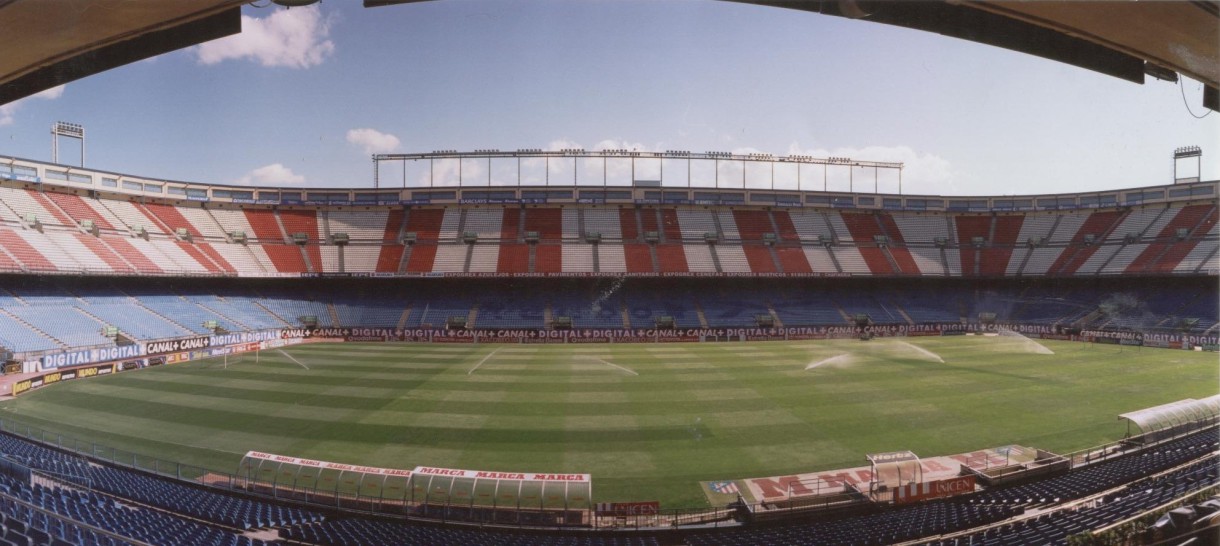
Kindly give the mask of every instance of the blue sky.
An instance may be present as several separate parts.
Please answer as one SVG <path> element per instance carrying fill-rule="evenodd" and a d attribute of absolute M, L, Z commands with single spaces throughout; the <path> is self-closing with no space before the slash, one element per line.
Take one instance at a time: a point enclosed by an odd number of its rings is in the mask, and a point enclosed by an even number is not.
<path fill-rule="evenodd" d="M 89 136 L 87 166 L 152 177 L 217 183 L 298 185 L 308 187 L 372 186 L 371 152 L 581 147 L 800 154 L 905 162 L 904 192 L 955 195 L 1012 194 L 1099 190 L 1170 183 L 1173 148 L 1195 144 L 1204 148 L 1203 179 L 1220 179 L 1220 114 L 1196 120 L 1183 103 L 1183 90 L 1194 113 L 1201 113 L 1199 83 L 1184 79 L 1183 86 L 1152 80 L 1142 86 L 1031 56 L 933 34 L 803 12 L 704 0 L 583 2 L 448 0 L 366 10 L 354 1 L 326 0 L 311 8 L 246 7 L 243 34 L 105 72 L 43 95 L 0 107 L 0 153 L 45 160 L 50 157 L 49 125 L 58 120 L 84 124 Z M 881 191 L 896 190 L 892 180 L 883 179 Z"/>

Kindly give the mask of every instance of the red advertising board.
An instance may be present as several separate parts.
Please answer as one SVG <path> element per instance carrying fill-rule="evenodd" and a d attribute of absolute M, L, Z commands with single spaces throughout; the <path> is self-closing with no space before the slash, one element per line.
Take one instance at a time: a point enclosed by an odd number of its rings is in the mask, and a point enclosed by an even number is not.
<path fill-rule="evenodd" d="M 969 493 L 975 490 L 975 476 L 969 475 L 946 479 L 908 484 L 895 490 L 894 500 L 896 504 L 902 504 Z"/>
<path fill-rule="evenodd" d="M 628 502 L 596 503 L 596 512 L 602 516 L 614 516 L 619 517 L 657 515 L 660 509 L 658 501 L 642 501 L 638 502 Z"/>

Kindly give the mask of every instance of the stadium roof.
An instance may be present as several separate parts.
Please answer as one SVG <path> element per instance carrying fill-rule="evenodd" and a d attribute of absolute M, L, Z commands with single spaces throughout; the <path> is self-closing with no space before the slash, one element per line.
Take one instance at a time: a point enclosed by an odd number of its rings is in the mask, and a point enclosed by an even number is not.
<path fill-rule="evenodd" d="M 933 32 L 1019 51 L 1142 83 L 1146 73 L 1170 78 L 1170 72 L 1183 74 L 1206 84 L 1205 104 L 1217 110 L 1217 89 L 1220 85 L 1220 3 L 1208 0 L 1168 2 L 1044 2 L 959 0 L 914 2 L 881 2 L 869 0 L 728 0 L 854 18 Z M 0 105 L 64 83 L 142 59 L 240 32 L 240 7 L 251 0 L 194 0 L 190 2 L 151 0 L 0 0 L 0 52 Z M 419 0 L 365 0 L 366 7 L 411 3 Z"/>
<path fill-rule="evenodd" d="M 729 0 L 761 5 L 789 8 L 888 24 L 932 32 L 1022 52 L 1100 72 L 1137 83 L 1143 83 L 1145 73 L 1169 77 L 1168 72 L 1175 72 L 1205 83 L 1211 90 L 1211 108 L 1217 109 L 1215 91 L 1220 84 L 1220 2 L 1205 0 L 1154 2 L 1113 1 L 1086 2 L 1072 1 L 995 1 L 961 0 L 910 2 L 886 2 L 866 0 Z"/>
<path fill-rule="evenodd" d="M 250 0 L 203 0 L 181 1 L 149 0 L 0 0 L 0 59 L 0 105 L 74 80 L 147 58 L 240 32 L 240 7 Z"/>

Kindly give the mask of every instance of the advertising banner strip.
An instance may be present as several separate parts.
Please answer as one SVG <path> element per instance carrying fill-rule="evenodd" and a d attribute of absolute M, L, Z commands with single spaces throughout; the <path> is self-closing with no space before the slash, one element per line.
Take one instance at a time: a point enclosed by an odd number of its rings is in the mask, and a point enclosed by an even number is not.
<path fill-rule="evenodd" d="M 761 340 L 801 339 L 836 337 L 852 337 L 864 332 L 886 337 L 917 334 L 938 335 L 946 331 L 967 331 L 968 325 L 947 323 L 943 324 L 900 325 L 840 326 L 797 327 L 779 328 L 688 328 L 666 329 L 645 328 L 629 329 L 575 329 L 569 330 L 511 329 L 454 330 L 429 328 L 409 329 L 381 328 L 289 328 L 280 330 L 277 337 L 284 340 L 325 339 L 351 341 L 430 341 L 434 343 L 462 343 L 485 342 L 528 343 L 554 342 L 565 343 L 653 341 L 662 342 L 694 342 L 710 339 L 731 338 Z"/>
<path fill-rule="evenodd" d="M 163 341 L 150 342 L 145 345 L 146 349 L 146 354 L 153 355 L 185 351 L 209 348 L 211 345 L 211 337 L 207 336 L 198 337 Z"/>
<path fill-rule="evenodd" d="M 655 515 L 659 513 L 660 507 L 659 501 L 638 501 L 634 502 L 624 502 L 596 503 L 595 509 L 600 515 L 622 517 Z"/>
<path fill-rule="evenodd" d="M 418 475 L 443 476 L 450 477 L 529 481 L 548 482 L 589 483 L 592 476 L 588 474 L 558 473 L 508 472 L 498 472 L 443 468 L 423 466 L 415 467 L 414 473 Z"/>
<path fill-rule="evenodd" d="M 382 468 L 314 460 L 254 451 L 250 451 L 246 453 L 247 458 L 276 462 L 314 468 L 357 472 L 380 475 L 409 477 L 413 472 L 409 470 Z"/>
<path fill-rule="evenodd" d="M 954 478 L 907 484 L 895 490 L 894 500 L 896 504 L 903 504 L 969 493 L 973 492 L 975 488 L 975 476 L 967 475 Z"/>
<path fill-rule="evenodd" d="M 50 372 L 14 383 L 12 387 L 12 395 L 16 396 L 46 386 L 64 381 L 110 374 L 115 372 L 115 364 L 104 364 L 106 365 L 93 366 L 65 371 Z"/>
<path fill-rule="evenodd" d="M 119 360 L 143 356 L 142 346 L 135 344 L 87 349 L 75 351 L 68 351 L 42 356 L 40 360 L 42 369 L 74 366 L 112 360 Z"/>

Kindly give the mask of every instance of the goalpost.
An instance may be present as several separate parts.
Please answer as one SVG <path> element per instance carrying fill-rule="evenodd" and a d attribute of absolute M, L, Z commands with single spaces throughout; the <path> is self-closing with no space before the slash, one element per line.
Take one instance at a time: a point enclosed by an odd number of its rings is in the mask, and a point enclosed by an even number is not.
<path fill-rule="evenodd" d="M 244 362 L 249 355 L 249 352 L 237 352 L 235 353 L 225 352 L 223 356 L 223 368 L 227 370 L 229 364 L 239 364 Z M 256 347 L 253 353 L 254 363 L 258 364 L 262 348 Z"/>

